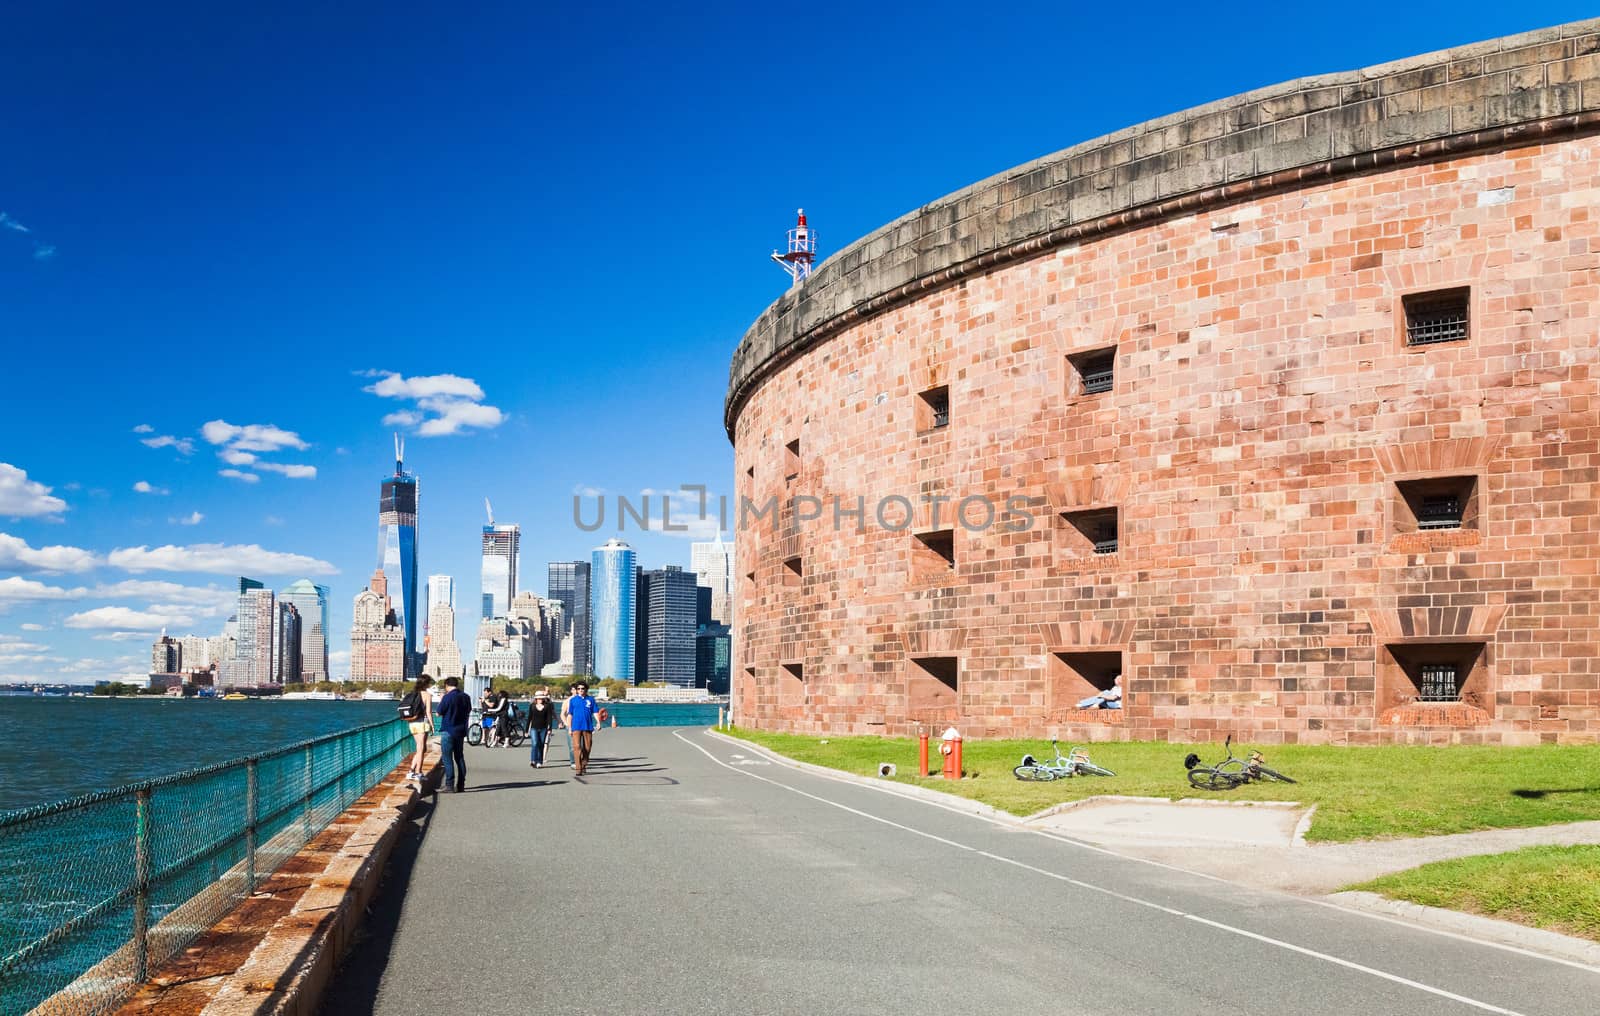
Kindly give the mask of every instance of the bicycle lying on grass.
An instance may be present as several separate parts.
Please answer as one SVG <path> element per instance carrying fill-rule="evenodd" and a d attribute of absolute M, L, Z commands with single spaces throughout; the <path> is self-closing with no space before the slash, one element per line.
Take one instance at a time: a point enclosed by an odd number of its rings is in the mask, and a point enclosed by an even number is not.
<path fill-rule="evenodd" d="M 1061 755 L 1057 741 L 1052 740 L 1052 746 L 1056 756 L 1052 762 L 1037 761 L 1030 753 L 1024 755 L 1019 766 L 1013 770 L 1017 779 L 1032 781 L 1047 781 L 1081 775 L 1114 776 L 1115 772 L 1092 763 L 1086 750 L 1078 747 L 1071 748 L 1066 756 Z"/>
<path fill-rule="evenodd" d="M 1262 782 L 1269 780 L 1293 784 L 1298 781 L 1265 766 L 1263 754 L 1252 749 L 1246 759 L 1239 759 L 1231 753 L 1231 733 L 1225 741 L 1226 759 L 1212 766 L 1201 766 L 1198 754 L 1190 753 L 1185 760 L 1185 767 L 1189 781 L 1194 788 L 1213 790 L 1230 790 L 1253 781 Z"/>

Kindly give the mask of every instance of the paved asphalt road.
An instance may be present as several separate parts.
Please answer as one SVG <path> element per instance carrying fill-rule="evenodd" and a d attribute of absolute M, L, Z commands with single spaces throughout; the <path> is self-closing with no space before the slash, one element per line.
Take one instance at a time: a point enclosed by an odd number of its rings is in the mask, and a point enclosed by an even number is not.
<path fill-rule="evenodd" d="M 566 766 L 530 769 L 524 750 L 468 749 L 469 793 L 438 796 L 397 850 L 378 903 L 323 1012 L 486 1016 L 585 1013 L 696 1014 L 1131 1014 L 1244 1016 L 1505 1013 L 1572 1016 L 1600 1011 L 1600 971 L 1224 882 L 775 764 L 699 730 L 636 728 L 603 731 L 589 775 L 577 781 Z"/>

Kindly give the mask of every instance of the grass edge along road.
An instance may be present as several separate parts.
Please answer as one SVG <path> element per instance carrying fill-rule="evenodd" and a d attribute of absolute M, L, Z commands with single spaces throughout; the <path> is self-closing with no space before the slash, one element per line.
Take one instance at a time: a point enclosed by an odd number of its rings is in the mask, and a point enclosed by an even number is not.
<path fill-rule="evenodd" d="M 1521 747 L 1453 746 L 1448 747 L 1288 745 L 1260 746 L 1268 765 L 1299 781 L 1298 785 L 1251 784 L 1229 792 L 1210 792 L 1189 787 L 1181 760 L 1192 750 L 1208 765 L 1225 756 L 1221 744 L 1121 741 L 1083 744 L 1095 762 L 1118 773 L 1114 778 L 1080 777 L 1041 783 L 1018 781 L 1011 772 L 1024 753 L 1051 758 L 1049 740 L 967 740 L 963 744 L 965 778 L 955 782 L 916 776 L 917 744 L 913 738 L 787 734 L 724 728 L 721 732 L 755 743 L 792 759 L 874 778 L 881 762 L 893 763 L 899 772 L 892 780 L 966 797 L 1022 817 L 1061 803 L 1106 794 L 1169 798 L 1210 798 L 1239 801 L 1294 801 L 1318 807 L 1306 839 L 1328 842 L 1451 834 L 1485 829 L 1526 827 L 1600 819 L 1600 747 L 1568 745 Z M 930 745 L 930 768 L 936 773 L 940 764 L 937 740 Z M 1235 754 L 1242 758 L 1253 745 L 1235 743 Z"/>
<path fill-rule="evenodd" d="M 1600 845 L 1535 846 L 1505 853 L 1473 856 L 1431 863 L 1347 887 L 1409 902 L 1487 916 L 1600 942 Z"/>

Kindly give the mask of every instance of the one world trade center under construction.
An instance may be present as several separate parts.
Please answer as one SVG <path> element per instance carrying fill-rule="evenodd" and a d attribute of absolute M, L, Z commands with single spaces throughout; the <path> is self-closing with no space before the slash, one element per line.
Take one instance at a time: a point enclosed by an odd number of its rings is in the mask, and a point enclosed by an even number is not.
<path fill-rule="evenodd" d="M 405 679 L 410 681 L 419 673 L 418 636 L 419 617 L 418 606 L 419 579 L 418 556 L 418 479 L 403 469 L 403 439 L 395 435 L 395 475 L 384 480 L 381 487 L 379 546 L 379 567 L 385 574 L 396 622 L 403 628 L 405 641 Z"/>

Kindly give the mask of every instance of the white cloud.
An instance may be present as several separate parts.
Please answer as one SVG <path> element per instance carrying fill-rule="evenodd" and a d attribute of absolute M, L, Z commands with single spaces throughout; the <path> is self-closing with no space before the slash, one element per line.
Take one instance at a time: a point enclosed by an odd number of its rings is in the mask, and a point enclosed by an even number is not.
<path fill-rule="evenodd" d="M 153 433 L 155 429 L 154 427 L 148 424 L 140 424 L 133 428 L 133 433 L 144 434 Z"/>
<path fill-rule="evenodd" d="M 20 628 L 25 631 L 38 632 L 47 630 L 46 626 L 32 622 L 20 624 Z"/>
<path fill-rule="evenodd" d="M 414 432 L 419 436 L 449 436 L 468 428 L 491 429 L 498 426 L 506 419 L 501 410 L 494 406 L 458 400 L 427 399 L 419 403 L 423 408 L 439 415 L 423 422 Z"/>
<path fill-rule="evenodd" d="M 57 515 L 67 510 L 67 504 L 61 499 L 50 495 L 51 488 L 36 481 L 29 480 L 25 471 L 7 463 L 0 462 L 0 516 L 15 517 L 32 517 Z"/>
<path fill-rule="evenodd" d="M 135 482 L 132 489 L 136 492 L 147 494 L 152 494 L 164 496 L 169 494 L 170 490 L 166 488 L 156 487 L 143 480 Z"/>
<path fill-rule="evenodd" d="M 39 582 L 34 579 L 25 579 L 13 574 L 10 578 L 0 579 L 0 603 L 28 603 L 43 600 L 77 600 L 85 595 L 86 589 L 67 589 L 61 586 L 46 586 L 45 582 Z"/>
<path fill-rule="evenodd" d="M 234 450 L 225 450 L 218 455 L 223 461 L 235 466 L 249 465 L 257 462 L 257 457 L 254 453 Z"/>
<path fill-rule="evenodd" d="M 296 464 L 283 464 L 271 462 L 258 462 L 255 467 L 261 470 L 276 472 L 288 478 L 299 479 L 312 479 L 316 477 L 317 471 L 316 466 Z"/>
<path fill-rule="evenodd" d="M 266 525 L 280 527 L 286 524 L 283 518 L 273 515 L 268 515 L 263 520 Z"/>
<path fill-rule="evenodd" d="M 296 434 L 271 424 L 253 424 L 238 426 L 219 419 L 207 422 L 202 427 L 201 432 L 206 441 L 213 445 L 225 445 L 231 450 L 251 452 L 271 452 L 286 448 L 305 450 L 310 446 Z"/>
<path fill-rule="evenodd" d="M 412 377 L 408 379 L 396 372 L 382 371 L 370 371 L 366 376 L 381 378 L 374 384 L 363 389 L 381 397 L 416 399 L 440 396 L 463 398 L 473 401 L 482 401 L 486 395 L 476 381 L 451 374 Z"/>
<path fill-rule="evenodd" d="M 412 400 L 417 404 L 414 409 L 398 410 L 383 417 L 384 425 L 410 428 L 418 436 L 448 436 L 470 429 L 492 429 L 505 421 L 505 415 L 499 408 L 484 403 L 485 393 L 474 380 L 451 374 L 407 377 L 395 372 L 378 370 L 365 372 L 364 376 L 379 379 L 363 390 L 379 397 Z"/>
<path fill-rule="evenodd" d="M 56 255 L 57 249 L 55 245 L 41 243 L 36 245 L 33 255 L 33 258 L 38 261 L 45 261 L 53 259 Z"/>
<path fill-rule="evenodd" d="M 259 482 L 259 476 L 253 473 L 245 472 L 235 469 L 228 469 L 218 470 L 218 475 L 239 480 L 248 483 L 255 483 Z"/>
<path fill-rule="evenodd" d="M 0 210 L 0 225 L 7 229 L 22 233 L 30 233 L 30 229 L 13 218 L 6 212 Z"/>
<path fill-rule="evenodd" d="M 148 640 L 150 637 L 148 632 L 130 631 L 114 631 L 105 633 L 93 635 L 92 638 L 97 641 L 115 641 Z"/>
<path fill-rule="evenodd" d="M 0 604 L 8 602 L 28 602 L 79 599 L 86 593 L 82 588 L 71 589 L 48 585 L 39 581 L 13 576 L 0 580 Z"/>
<path fill-rule="evenodd" d="M 646 529 L 669 537 L 700 541 L 711 541 L 720 535 L 719 494 L 707 491 L 702 518 L 701 496 L 699 491 L 671 490 L 644 488 L 637 502 L 630 498 L 630 503 L 641 507 L 646 517 Z"/>
<path fill-rule="evenodd" d="M 107 599 L 143 599 L 164 604 L 148 608 L 157 611 L 190 611 L 210 616 L 222 612 L 230 611 L 236 602 L 236 594 L 233 588 L 211 585 L 203 586 L 187 586 L 174 582 L 159 580 L 127 579 L 114 583 L 98 585 L 86 593 L 89 597 Z"/>
<path fill-rule="evenodd" d="M 143 546 L 113 550 L 108 556 L 109 565 L 131 572 L 158 571 L 193 572 L 232 575 L 258 573 L 272 575 L 335 575 L 338 570 L 328 562 L 302 555 L 265 550 L 258 545 L 197 544 L 190 546 L 167 545 L 153 549 Z"/>
<path fill-rule="evenodd" d="M 188 516 L 180 517 L 169 517 L 169 522 L 175 524 L 190 526 L 196 525 L 203 521 L 205 517 L 200 511 L 192 511 Z"/>
<path fill-rule="evenodd" d="M 189 438 L 179 438 L 169 435 L 161 435 L 156 437 L 141 439 L 141 443 L 153 449 L 158 449 L 166 447 L 172 447 L 182 455 L 187 456 L 192 454 L 194 450 L 194 441 Z"/>
<path fill-rule="evenodd" d="M 63 623 L 65 627 L 77 629 L 114 629 L 120 631 L 154 631 L 162 628 L 189 625 L 193 623 L 193 619 L 185 614 L 135 610 L 124 606 L 107 606 L 69 615 Z"/>
<path fill-rule="evenodd" d="M 57 545 L 33 548 L 23 539 L 0 532 L 0 569 L 18 572 L 41 572 L 45 573 L 84 572 L 95 566 L 97 559 L 93 553 L 76 547 Z"/>

